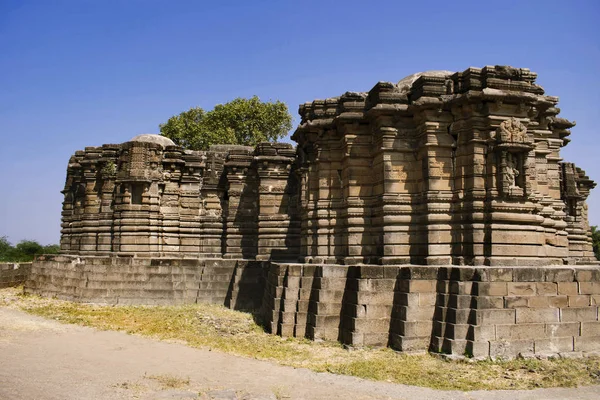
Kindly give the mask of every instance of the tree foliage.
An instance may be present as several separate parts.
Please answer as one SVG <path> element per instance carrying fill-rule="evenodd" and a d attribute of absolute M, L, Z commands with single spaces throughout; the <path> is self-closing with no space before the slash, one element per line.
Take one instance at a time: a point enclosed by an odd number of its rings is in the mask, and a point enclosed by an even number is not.
<path fill-rule="evenodd" d="M 59 245 L 51 245 L 43 246 L 36 241 L 30 240 L 22 240 L 15 246 L 11 245 L 6 236 L 2 236 L 0 239 L 0 262 L 31 262 L 37 255 L 46 254 L 57 254 L 59 251 Z"/>
<path fill-rule="evenodd" d="M 275 141 L 285 136 L 292 126 L 292 118 L 285 103 L 279 101 L 273 102 L 261 102 L 257 95 L 249 99 L 237 98 L 225 104 L 216 105 L 213 110 L 206 112 L 202 108 L 196 107 L 172 117 L 165 123 L 159 125 L 161 134 L 169 138 L 182 147 L 194 150 L 205 150 L 214 144 L 235 144 L 252 146 L 265 141 Z"/>
<path fill-rule="evenodd" d="M 597 226 L 592 226 L 591 228 L 592 234 L 593 250 L 595 255 L 598 260 L 600 260 L 600 231 Z"/>

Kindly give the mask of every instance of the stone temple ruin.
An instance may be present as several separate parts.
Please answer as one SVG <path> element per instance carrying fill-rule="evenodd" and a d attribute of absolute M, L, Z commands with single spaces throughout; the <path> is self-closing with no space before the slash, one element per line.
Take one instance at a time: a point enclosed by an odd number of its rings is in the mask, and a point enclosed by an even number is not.
<path fill-rule="evenodd" d="M 558 116 L 557 97 L 545 96 L 532 71 L 503 66 L 487 67 L 460 72 L 436 71 L 412 75 L 397 83 L 379 82 L 367 93 L 353 92 L 300 105 L 301 123 L 291 138 L 298 144 L 262 143 L 255 147 L 215 145 L 207 151 L 186 151 L 165 137 L 142 134 L 123 144 L 109 144 L 76 152 L 69 161 L 62 215 L 61 255 L 40 257 L 33 265 L 25 291 L 80 301 L 127 304 L 136 303 L 161 304 L 211 302 L 238 308 L 259 310 L 268 330 L 281 335 L 340 341 L 349 345 L 389 346 L 402 351 L 431 351 L 479 356 L 512 357 L 518 354 L 581 354 L 600 350 L 600 269 L 593 254 L 585 200 L 595 185 L 580 168 L 561 159 L 559 149 L 568 143 L 572 122 Z"/>

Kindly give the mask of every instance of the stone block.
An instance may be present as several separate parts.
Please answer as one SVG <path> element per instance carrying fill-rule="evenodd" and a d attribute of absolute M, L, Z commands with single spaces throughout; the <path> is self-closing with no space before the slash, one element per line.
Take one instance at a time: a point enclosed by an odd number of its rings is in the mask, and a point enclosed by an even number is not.
<path fill-rule="evenodd" d="M 418 304 L 421 306 L 432 306 L 436 304 L 439 297 L 436 293 L 419 293 L 417 294 L 418 298 Z"/>
<path fill-rule="evenodd" d="M 439 268 L 432 268 L 428 266 L 410 266 L 410 279 L 415 280 L 438 280 L 438 274 Z"/>
<path fill-rule="evenodd" d="M 583 337 L 592 336 L 600 336 L 600 322 L 596 321 L 584 321 L 586 322 L 581 322 L 581 329 L 580 336 L 585 336 Z M 600 351 L 600 348 L 596 349 Z"/>
<path fill-rule="evenodd" d="M 558 282 L 558 286 L 557 287 L 559 296 L 560 295 L 576 295 L 579 293 L 578 284 L 577 282 Z"/>
<path fill-rule="evenodd" d="M 539 295 L 556 295 L 558 290 L 557 285 L 557 283 L 553 282 L 537 282 L 536 285 L 536 293 Z"/>
<path fill-rule="evenodd" d="M 600 294 L 600 282 L 578 282 L 579 288 L 579 294 L 584 295 L 596 295 Z"/>
<path fill-rule="evenodd" d="M 399 286 L 400 290 L 405 292 L 412 293 L 436 293 L 436 281 L 432 280 L 411 280 L 409 281 L 401 281 Z"/>
<path fill-rule="evenodd" d="M 430 321 L 434 319 L 434 307 L 427 307 L 413 306 L 409 307 L 403 306 L 394 306 L 391 314 L 404 321 Z"/>
<path fill-rule="evenodd" d="M 598 306 L 593 306 L 591 307 L 587 307 L 573 308 L 569 307 L 560 309 L 560 322 L 581 322 L 598 321 Z"/>
<path fill-rule="evenodd" d="M 498 282 L 475 282 L 476 288 L 476 293 L 481 296 L 505 296 L 509 294 L 508 289 L 508 285 L 512 283 Z"/>
<path fill-rule="evenodd" d="M 530 339 L 525 340 L 506 340 L 490 341 L 490 350 L 489 355 L 493 358 L 501 358 L 505 359 L 517 357 L 516 356 L 521 353 L 534 353 L 534 340 Z"/>
<path fill-rule="evenodd" d="M 444 292 L 448 291 L 452 294 L 469 295 L 473 294 L 473 295 L 477 294 L 480 287 L 487 289 L 489 285 L 478 282 L 461 282 L 453 281 L 449 282 L 449 289 L 447 290 L 444 285 L 447 281 L 438 281 L 436 285 L 436 292 Z M 495 290 L 495 286 L 492 284 L 492 291 Z M 488 295 L 480 293 L 478 294 L 484 295 Z"/>
<path fill-rule="evenodd" d="M 394 297 L 393 304 L 400 306 L 415 306 L 420 305 L 419 299 L 421 295 L 420 293 L 413 293 L 395 292 Z"/>
<path fill-rule="evenodd" d="M 401 328 L 396 332 L 404 336 L 411 337 L 430 337 L 432 333 L 433 327 L 433 321 L 402 321 Z"/>
<path fill-rule="evenodd" d="M 591 299 L 589 295 L 575 295 L 573 296 L 568 296 L 568 306 L 571 307 L 583 307 L 590 306 L 591 304 Z"/>
<path fill-rule="evenodd" d="M 377 347 L 382 346 L 387 346 L 389 339 L 389 332 L 378 333 L 372 332 L 374 333 L 363 333 L 363 346 L 373 346 Z"/>
<path fill-rule="evenodd" d="M 485 325 L 506 324 L 510 324 L 515 323 L 516 314 L 520 309 L 492 309 L 488 310 L 475 310 L 475 320 L 477 325 Z"/>
<path fill-rule="evenodd" d="M 540 338 L 545 336 L 545 323 L 524 323 L 520 324 L 496 324 L 496 336 L 497 340 L 501 340 L 516 339 L 516 340 Z"/>
<path fill-rule="evenodd" d="M 365 317 L 370 319 L 377 318 L 388 318 L 389 320 L 392 310 L 392 305 L 365 305 L 361 307 L 356 307 L 365 311 Z M 357 316 L 362 316 L 361 314 Z"/>
<path fill-rule="evenodd" d="M 549 299 L 550 301 L 549 296 L 529 296 L 528 299 L 528 306 L 531 308 L 538 308 L 551 307 Z M 557 308 L 559 307 L 555 307 L 553 308 Z"/>
<path fill-rule="evenodd" d="M 507 285 L 507 294 L 510 296 L 530 296 L 536 294 L 536 283 L 530 282 L 508 282 Z"/>
<path fill-rule="evenodd" d="M 560 308 L 567 307 L 568 305 L 568 296 L 566 295 L 558 295 L 556 296 L 548 296 L 547 299 L 548 297 L 549 306 L 552 307 Z"/>
<path fill-rule="evenodd" d="M 556 268 L 545 268 L 545 282 L 574 282 L 575 278 L 575 271 L 570 268 Z"/>
<path fill-rule="evenodd" d="M 579 268 L 575 269 L 575 280 L 578 282 L 600 282 L 600 267 L 596 267 L 594 268 Z"/>
<path fill-rule="evenodd" d="M 424 352 L 429 349 L 430 339 L 429 337 L 407 337 L 396 334 L 390 334 L 391 347 L 400 351 L 411 352 L 415 352 L 420 351 Z"/>
<path fill-rule="evenodd" d="M 574 350 L 574 337 L 553 337 L 551 338 L 534 338 L 534 349 L 536 354 L 553 353 L 570 352 Z"/>
<path fill-rule="evenodd" d="M 515 268 L 513 272 L 513 280 L 516 284 L 516 282 L 544 282 L 544 270 L 539 268 Z"/>
<path fill-rule="evenodd" d="M 384 277 L 384 271 L 385 267 L 383 266 L 363 265 L 361 266 L 360 267 L 360 277 L 364 279 L 365 278 L 376 278 L 383 279 Z"/>
<path fill-rule="evenodd" d="M 577 351 L 583 351 L 587 352 L 598 351 L 600 348 L 600 333 L 596 336 L 575 337 L 574 350 Z"/>
<path fill-rule="evenodd" d="M 500 309 L 504 308 L 504 296 L 476 296 L 474 298 L 476 305 L 477 309 Z"/>
<path fill-rule="evenodd" d="M 527 307 L 530 305 L 529 304 L 528 300 L 530 296 L 505 296 L 504 299 L 504 307 L 507 308 Z M 565 299 L 566 301 L 566 297 L 565 295 Z"/>
<path fill-rule="evenodd" d="M 513 268 L 486 268 L 484 269 L 479 269 L 478 271 L 482 277 L 481 281 L 496 282 L 513 282 Z"/>
<path fill-rule="evenodd" d="M 516 324 L 539 323 L 544 323 L 559 322 L 559 308 L 515 308 L 516 316 Z"/>
<path fill-rule="evenodd" d="M 366 278 L 358 280 L 358 290 L 363 291 L 390 291 L 390 292 L 394 291 L 395 285 L 396 285 L 396 281 L 392 279 L 376 279 Z"/>

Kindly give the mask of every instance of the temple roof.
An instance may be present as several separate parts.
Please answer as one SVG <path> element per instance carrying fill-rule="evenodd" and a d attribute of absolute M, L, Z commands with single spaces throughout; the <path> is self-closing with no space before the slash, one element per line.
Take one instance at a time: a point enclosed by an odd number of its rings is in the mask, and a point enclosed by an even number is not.
<path fill-rule="evenodd" d="M 142 142 L 155 143 L 160 145 L 164 147 L 171 146 L 176 146 L 176 144 L 170 139 L 164 136 L 157 134 L 140 134 L 129 140 L 131 141 Z"/>
<path fill-rule="evenodd" d="M 420 77 L 423 76 L 444 77 L 448 77 L 455 73 L 454 72 L 445 70 L 429 70 L 431 71 L 426 71 L 413 74 L 405 77 L 399 81 L 396 85 L 402 91 L 409 91 L 412 87 L 413 83 Z"/>

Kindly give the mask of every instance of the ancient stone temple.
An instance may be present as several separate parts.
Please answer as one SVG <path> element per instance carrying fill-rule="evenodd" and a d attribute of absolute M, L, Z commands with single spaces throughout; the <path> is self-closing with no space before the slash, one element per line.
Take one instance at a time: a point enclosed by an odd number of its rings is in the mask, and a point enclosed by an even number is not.
<path fill-rule="evenodd" d="M 160 135 L 140 135 L 122 144 L 109 144 L 76 152 L 69 162 L 64 195 L 60 256 L 40 258 L 33 266 L 26 291 L 78 300 L 117 303 L 146 303 L 217 302 L 233 307 L 259 309 L 268 330 L 283 335 L 335 340 L 351 345 L 391 346 L 402 351 L 434 351 L 481 356 L 600 352 L 600 270 L 592 250 L 586 199 L 594 184 L 579 167 L 560 158 L 560 148 L 568 143 L 573 123 L 559 116 L 558 98 L 545 95 L 531 70 L 499 66 L 456 72 L 436 71 L 414 74 L 397 83 L 379 82 L 368 92 L 353 92 L 300 105 L 301 123 L 292 137 L 298 144 L 264 143 L 255 147 L 213 146 L 207 151 L 186 151 Z"/>

